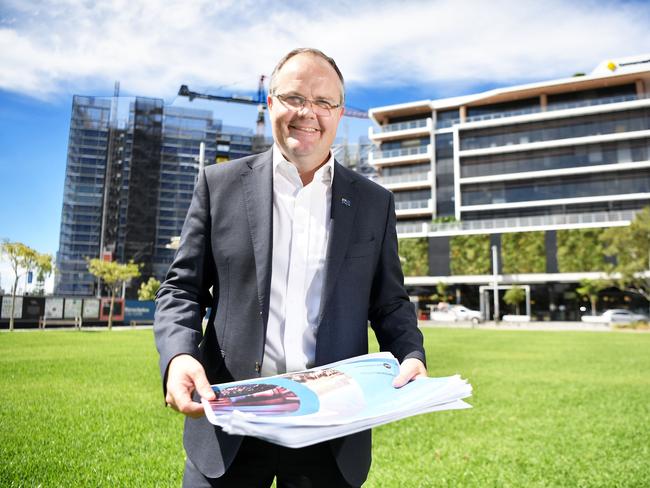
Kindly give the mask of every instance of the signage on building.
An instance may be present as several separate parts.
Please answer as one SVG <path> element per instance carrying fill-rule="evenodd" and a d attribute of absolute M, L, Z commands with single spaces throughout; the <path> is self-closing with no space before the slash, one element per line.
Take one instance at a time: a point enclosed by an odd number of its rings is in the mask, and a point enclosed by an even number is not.
<path fill-rule="evenodd" d="M 125 311 L 124 320 L 126 324 L 128 324 L 133 321 L 138 322 L 153 322 L 155 310 L 155 301 L 149 301 L 127 300 L 125 303 Z"/>

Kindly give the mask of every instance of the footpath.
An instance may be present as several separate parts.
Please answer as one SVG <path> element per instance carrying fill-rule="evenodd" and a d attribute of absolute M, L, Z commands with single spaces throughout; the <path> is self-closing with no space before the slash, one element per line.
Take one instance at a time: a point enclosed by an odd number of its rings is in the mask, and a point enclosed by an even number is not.
<path fill-rule="evenodd" d="M 573 321 L 571 322 L 550 321 L 542 322 L 501 322 L 497 323 L 490 321 L 474 324 L 468 321 L 442 321 L 420 320 L 418 326 L 429 328 L 453 328 L 476 329 L 507 330 L 560 331 L 577 331 L 600 332 L 650 332 L 647 330 L 641 330 L 621 329 L 605 324 L 589 323 Z"/>

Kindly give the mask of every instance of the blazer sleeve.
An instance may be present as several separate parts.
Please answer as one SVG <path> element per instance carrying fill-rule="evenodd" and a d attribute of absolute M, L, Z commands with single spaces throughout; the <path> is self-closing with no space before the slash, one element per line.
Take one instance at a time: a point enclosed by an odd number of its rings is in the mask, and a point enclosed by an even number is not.
<path fill-rule="evenodd" d="M 417 325 L 417 318 L 414 306 L 410 301 L 403 284 L 404 279 L 398 252 L 394 198 L 391 192 L 389 196 L 388 211 L 379 258 L 372 286 L 369 310 L 369 319 L 382 351 L 390 351 L 400 362 L 411 357 L 419 359 L 425 364 L 425 353 L 423 343 L 423 336 Z"/>
<path fill-rule="evenodd" d="M 199 360 L 199 345 L 203 337 L 202 322 L 206 307 L 210 305 L 211 299 L 210 289 L 215 283 L 215 268 L 211 250 L 211 228 L 209 191 L 205 171 L 201 171 L 181 233 L 179 247 L 165 279 L 157 292 L 154 325 L 155 342 L 160 356 L 159 366 L 165 390 L 167 367 L 173 358 L 181 354 L 188 354 Z"/>

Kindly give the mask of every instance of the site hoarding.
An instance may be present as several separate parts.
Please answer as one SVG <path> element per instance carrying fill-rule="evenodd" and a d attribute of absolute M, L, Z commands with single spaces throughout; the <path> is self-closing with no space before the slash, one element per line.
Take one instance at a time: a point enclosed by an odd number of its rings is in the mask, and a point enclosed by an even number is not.
<path fill-rule="evenodd" d="M 43 316 L 45 307 L 45 297 L 25 296 L 23 299 L 22 315 L 22 319 L 26 320 L 30 320 L 37 321 Z"/>
<path fill-rule="evenodd" d="M 100 300 L 96 298 L 87 298 L 83 300 L 82 315 L 83 319 L 93 320 L 97 320 L 99 318 Z"/>
<path fill-rule="evenodd" d="M 83 300 L 79 298 L 66 298 L 64 305 L 64 319 L 73 319 L 77 317 L 82 317 L 82 304 Z"/>
<path fill-rule="evenodd" d="M 3 296 L 2 303 L 2 308 L 0 318 L 9 320 L 11 316 L 12 296 Z M 23 297 L 18 295 L 15 299 L 14 310 L 14 319 L 21 319 L 22 317 Z"/>
<path fill-rule="evenodd" d="M 45 303 L 45 311 L 44 315 L 46 319 L 62 319 L 63 315 L 64 299 L 59 297 L 47 297 Z"/>

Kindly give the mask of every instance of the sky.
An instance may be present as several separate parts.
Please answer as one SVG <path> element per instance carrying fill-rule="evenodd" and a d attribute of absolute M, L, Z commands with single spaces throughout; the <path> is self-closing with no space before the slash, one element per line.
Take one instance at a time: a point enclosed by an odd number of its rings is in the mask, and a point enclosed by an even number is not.
<path fill-rule="evenodd" d="M 111 96 L 115 80 L 120 82 L 121 94 L 160 97 L 170 104 L 187 104 L 175 96 L 181 83 L 196 91 L 225 95 L 255 95 L 260 74 L 269 75 L 279 57 L 298 46 L 318 47 L 336 60 L 346 79 L 346 102 L 353 107 L 364 109 L 389 104 L 470 94 L 493 88 L 570 76 L 577 72 L 589 72 L 603 60 L 650 53 L 650 1 L 532 0 L 329 1 L 311 2 L 260 0 L 122 0 L 90 1 L 68 0 L 0 0 L 0 238 L 23 242 L 42 252 L 57 253 L 72 94 Z M 216 103 L 209 106 L 225 124 L 254 128 L 256 108 L 238 104 Z M 370 121 L 345 117 L 338 132 L 352 141 L 367 133 Z M 6 290 L 11 277 L 6 265 L 0 263 L 0 283 Z"/>

